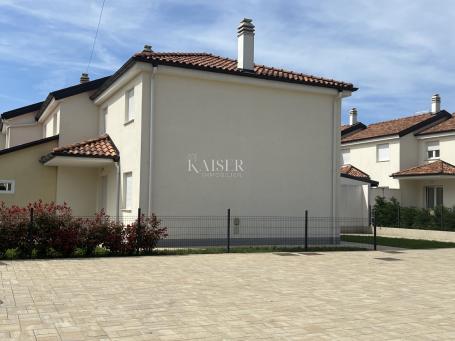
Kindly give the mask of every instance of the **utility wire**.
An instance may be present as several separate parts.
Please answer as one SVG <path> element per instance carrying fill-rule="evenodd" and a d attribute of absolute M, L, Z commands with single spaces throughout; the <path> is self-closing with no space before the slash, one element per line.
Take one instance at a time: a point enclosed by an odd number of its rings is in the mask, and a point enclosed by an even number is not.
<path fill-rule="evenodd" d="M 97 38 L 101 21 L 102 16 L 104 8 L 105 2 L 107 0 L 103 0 L 101 9 L 100 13 L 97 27 L 95 35 L 93 42 L 90 56 L 88 64 L 87 63 L 86 73 L 88 73 L 89 67 L 92 61 L 93 56 L 94 52 L 95 45 Z"/>

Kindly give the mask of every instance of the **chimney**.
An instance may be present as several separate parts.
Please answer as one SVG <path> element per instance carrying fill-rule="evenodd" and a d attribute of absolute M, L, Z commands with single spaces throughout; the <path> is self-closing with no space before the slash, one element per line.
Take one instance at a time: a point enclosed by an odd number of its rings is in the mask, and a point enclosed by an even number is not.
<path fill-rule="evenodd" d="M 144 45 L 143 52 L 153 52 L 152 50 L 152 46 L 150 45 Z"/>
<path fill-rule="evenodd" d="M 439 95 L 440 94 L 434 94 L 432 97 L 431 113 L 432 112 L 434 114 L 438 113 L 441 109 L 440 108 L 441 99 Z"/>
<path fill-rule="evenodd" d="M 81 78 L 80 76 L 80 81 L 81 85 L 83 83 L 89 82 L 90 80 L 88 74 L 89 73 L 82 73 Z"/>
<path fill-rule="evenodd" d="M 250 71 L 254 71 L 254 26 L 251 19 L 244 18 L 240 23 L 238 27 L 238 57 L 237 68 L 240 69 Z"/>
<path fill-rule="evenodd" d="M 349 124 L 352 125 L 356 124 L 358 122 L 357 118 L 358 114 L 357 116 L 357 110 L 356 108 L 352 108 L 349 113 Z"/>

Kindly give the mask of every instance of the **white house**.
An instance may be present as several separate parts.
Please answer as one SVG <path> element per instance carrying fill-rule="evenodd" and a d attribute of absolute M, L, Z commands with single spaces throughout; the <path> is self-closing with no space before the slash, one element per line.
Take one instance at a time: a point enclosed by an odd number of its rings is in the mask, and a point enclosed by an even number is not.
<path fill-rule="evenodd" d="M 238 29 L 238 59 L 234 60 L 205 53 L 167 53 L 153 51 L 150 46 L 135 54 L 112 76 L 89 82 L 85 74 L 81 79 L 82 83 L 69 88 L 51 92 L 44 102 L 2 114 L 2 131 L 5 149 L 0 151 L 0 179 L 6 190 L 0 190 L 0 199 L 8 203 L 23 204 L 40 198 L 68 203 L 77 215 L 88 215 L 104 207 L 113 216 L 132 215 L 140 207 L 145 214 L 154 212 L 160 215 L 222 215 L 228 207 L 237 215 L 278 215 L 301 216 L 306 208 L 314 216 L 338 217 L 339 171 L 339 133 L 341 101 L 357 89 L 352 84 L 270 67 L 254 63 L 254 27 L 250 19 L 244 19 Z"/>
<path fill-rule="evenodd" d="M 360 168 L 380 183 L 380 187 L 373 191 L 372 200 L 377 195 L 389 198 L 394 197 L 400 201 L 402 205 L 431 208 L 440 205 L 455 206 L 455 166 L 451 166 L 455 161 L 455 118 L 448 112 L 440 109 L 440 95 L 433 95 L 431 111 L 424 113 L 388 121 L 376 123 L 366 126 L 356 121 L 357 111 L 350 111 L 351 121 L 349 125 L 342 127 L 351 131 L 342 137 L 341 143 L 342 147 L 341 151 L 343 163 L 350 163 Z"/>

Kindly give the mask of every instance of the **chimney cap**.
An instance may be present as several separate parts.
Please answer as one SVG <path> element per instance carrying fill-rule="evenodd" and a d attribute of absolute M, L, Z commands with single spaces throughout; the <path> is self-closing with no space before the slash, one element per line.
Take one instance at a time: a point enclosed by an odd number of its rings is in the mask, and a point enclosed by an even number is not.
<path fill-rule="evenodd" d="M 439 94 L 434 94 L 432 97 L 432 101 L 440 101 L 441 99 Z"/>
<path fill-rule="evenodd" d="M 350 110 L 350 114 L 357 114 L 357 108 L 356 107 L 352 107 Z"/>
<path fill-rule="evenodd" d="M 145 44 L 143 48 L 143 52 L 153 52 L 152 47 L 151 45 Z"/>
<path fill-rule="evenodd" d="M 249 33 L 254 35 L 255 27 L 253 23 L 252 24 L 252 19 L 248 18 L 244 18 L 240 23 L 240 24 L 238 27 L 238 33 L 239 37 L 241 34 Z"/>
<path fill-rule="evenodd" d="M 80 79 L 80 83 L 85 83 L 90 81 L 90 79 L 88 73 L 82 73 Z"/>

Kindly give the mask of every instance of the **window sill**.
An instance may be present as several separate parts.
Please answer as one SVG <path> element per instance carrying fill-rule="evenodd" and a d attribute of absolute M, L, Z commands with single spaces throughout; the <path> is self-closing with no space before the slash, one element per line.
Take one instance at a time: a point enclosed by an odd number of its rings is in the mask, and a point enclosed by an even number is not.
<path fill-rule="evenodd" d="M 134 122 L 134 118 L 130 120 L 125 122 L 124 125 L 125 126 L 126 126 Z"/>
<path fill-rule="evenodd" d="M 132 209 L 123 208 L 122 210 L 121 208 L 121 211 L 127 213 L 131 213 L 132 211 Z"/>
<path fill-rule="evenodd" d="M 390 160 L 381 160 L 383 161 L 377 160 L 377 164 L 378 163 L 390 162 Z"/>

